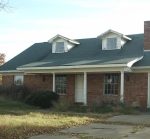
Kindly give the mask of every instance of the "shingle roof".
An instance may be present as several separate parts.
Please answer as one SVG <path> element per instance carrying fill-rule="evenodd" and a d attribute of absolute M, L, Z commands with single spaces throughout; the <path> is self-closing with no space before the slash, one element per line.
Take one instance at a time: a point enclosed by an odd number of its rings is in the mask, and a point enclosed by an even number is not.
<path fill-rule="evenodd" d="M 143 52 L 143 59 L 139 61 L 133 65 L 134 67 L 145 66 L 150 66 L 150 52 L 149 51 L 147 52 Z"/>
<path fill-rule="evenodd" d="M 1 72 L 2 71 L 7 70 L 14 70 L 18 67 L 47 67 L 56 66 L 60 66 L 87 65 L 94 65 L 115 64 L 126 64 L 132 60 L 133 60 L 142 56 L 146 54 L 144 53 L 143 52 L 143 34 L 138 34 L 134 35 L 127 35 L 133 40 L 127 42 L 122 49 L 114 50 L 102 50 L 102 43 L 101 39 L 96 38 L 82 39 L 77 39 L 77 40 L 80 44 L 75 47 L 68 52 L 64 53 L 52 53 L 52 44 L 47 42 L 41 43 L 37 43 L 33 45 L 0 67 Z M 140 66 L 140 65 L 139 61 L 137 64 L 139 64 L 136 66 Z"/>
<path fill-rule="evenodd" d="M 0 67 L 0 71 L 9 70 L 17 70 L 15 69 L 19 66 L 33 62 L 35 62 L 41 60 L 52 51 L 50 51 L 51 49 L 50 44 L 46 43 L 36 43 L 34 44 L 30 47 L 19 54 L 10 60 Z"/>

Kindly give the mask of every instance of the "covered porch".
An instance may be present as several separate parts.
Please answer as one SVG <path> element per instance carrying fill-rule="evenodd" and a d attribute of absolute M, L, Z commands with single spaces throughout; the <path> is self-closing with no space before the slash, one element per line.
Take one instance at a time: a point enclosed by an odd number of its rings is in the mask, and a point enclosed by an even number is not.
<path fill-rule="evenodd" d="M 123 102 L 124 98 L 124 73 L 132 71 L 129 68 L 119 67 L 118 68 L 114 67 L 109 68 L 105 67 L 98 68 L 94 67 L 91 68 L 81 68 L 54 70 L 32 70 L 25 71 L 25 75 L 36 74 L 51 75 L 52 77 L 52 82 L 49 84 L 52 84 L 52 90 L 57 93 L 59 94 L 62 99 L 68 99 L 68 100 L 71 104 L 78 103 L 85 105 L 91 104 L 93 99 L 105 95 L 109 95 L 119 96 L 120 101 Z M 111 89 L 109 84 L 113 83 Z M 107 77 L 107 81 L 106 83 L 106 79 Z M 115 84 L 114 80 L 116 80 Z"/>

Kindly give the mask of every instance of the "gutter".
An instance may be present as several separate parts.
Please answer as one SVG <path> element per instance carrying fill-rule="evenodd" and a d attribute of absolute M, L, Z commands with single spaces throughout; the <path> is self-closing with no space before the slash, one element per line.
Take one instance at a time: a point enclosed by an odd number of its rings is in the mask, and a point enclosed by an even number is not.
<path fill-rule="evenodd" d="M 0 73 L 18 73 L 23 72 L 25 71 L 13 70 L 9 70 L 7 71 L 0 71 Z"/>
<path fill-rule="evenodd" d="M 128 65 L 126 64 L 112 64 L 108 65 L 89 65 L 75 66 L 64 66 L 50 67 L 37 67 L 23 68 L 17 68 L 17 70 L 35 70 L 50 69 L 71 69 L 86 68 L 97 68 L 100 67 L 105 68 L 109 67 L 107 68 L 112 67 L 125 67 Z"/>
<path fill-rule="evenodd" d="M 128 67 L 132 67 L 133 64 L 139 61 L 144 57 L 142 56 L 138 58 L 136 58 L 136 59 L 129 62 L 127 64 Z"/>

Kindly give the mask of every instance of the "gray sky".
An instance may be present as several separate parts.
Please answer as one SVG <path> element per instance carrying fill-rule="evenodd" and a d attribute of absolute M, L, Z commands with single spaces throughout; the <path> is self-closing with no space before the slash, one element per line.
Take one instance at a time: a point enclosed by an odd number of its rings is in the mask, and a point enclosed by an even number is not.
<path fill-rule="evenodd" d="M 72 39 L 87 38 L 92 38 L 96 37 L 109 29 L 111 29 L 126 35 L 130 34 L 134 34 L 143 33 L 144 27 L 144 21 L 150 20 L 150 0 L 9 0 L 9 6 L 13 7 L 12 12 L 0 11 L 0 53 L 6 53 L 6 60 L 8 60 L 15 56 L 33 44 L 37 42 L 47 42 L 51 38 L 58 34 L 59 34 Z M 7 3 L 7 0 L 3 1 Z"/>

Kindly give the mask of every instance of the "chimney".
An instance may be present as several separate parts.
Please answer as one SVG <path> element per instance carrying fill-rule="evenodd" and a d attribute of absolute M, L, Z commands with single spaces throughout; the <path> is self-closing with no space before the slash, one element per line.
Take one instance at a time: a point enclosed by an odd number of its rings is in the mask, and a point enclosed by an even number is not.
<path fill-rule="evenodd" d="M 144 50 L 150 50 L 150 21 L 145 21 L 144 24 Z"/>

